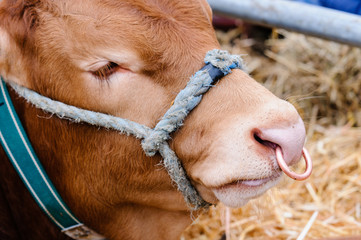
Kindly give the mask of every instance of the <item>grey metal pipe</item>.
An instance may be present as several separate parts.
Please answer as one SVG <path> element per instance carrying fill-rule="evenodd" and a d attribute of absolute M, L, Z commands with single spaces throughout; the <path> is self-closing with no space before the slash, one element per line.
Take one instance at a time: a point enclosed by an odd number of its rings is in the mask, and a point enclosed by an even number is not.
<path fill-rule="evenodd" d="M 244 20 L 268 26 L 277 27 L 306 34 L 361 47 L 361 16 L 322 7 L 286 0 L 208 0 L 214 12 L 243 19 Z"/>

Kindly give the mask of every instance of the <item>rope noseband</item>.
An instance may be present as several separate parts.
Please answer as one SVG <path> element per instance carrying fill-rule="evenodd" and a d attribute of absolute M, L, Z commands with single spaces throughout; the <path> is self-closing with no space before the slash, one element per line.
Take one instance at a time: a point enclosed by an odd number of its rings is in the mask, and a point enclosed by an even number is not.
<path fill-rule="evenodd" d="M 173 104 L 158 123 L 153 129 L 135 122 L 101 113 L 90 111 L 67 105 L 61 102 L 55 101 L 41 95 L 33 91 L 13 83 L 9 84 L 17 93 L 35 106 L 49 113 L 57 115 L 60 118 L 65 118 L 75 122 L 85 122 L 94 125 L 118 131 L 123 134 L 132 135 L 142 140 L 142 147 L 148 157 L 154 156 L 158 151 L 163 158 L 163 163 L 170 176 L 184 196 L 186 202 L 191 209 L 195 210 L 209 206 L 210 204 L 204 201 L 192 185 L 187 175 L 175 153 L 169 146 L 167 142 L 170 138 L 170 134 L 183 125 L 183 122 L 186 117 L 200 102 L 204 93 L 205 93 L 221 78 L 231 72 L 231 69 L 243 69 L 243 62 L 240 56 L 231 55 L 226 51 L 216 49 L 208 52 L 204 60 L 206 65 L 200 70 L 193 75 L 185 88 L 181 90 L 175 99 Z"/>

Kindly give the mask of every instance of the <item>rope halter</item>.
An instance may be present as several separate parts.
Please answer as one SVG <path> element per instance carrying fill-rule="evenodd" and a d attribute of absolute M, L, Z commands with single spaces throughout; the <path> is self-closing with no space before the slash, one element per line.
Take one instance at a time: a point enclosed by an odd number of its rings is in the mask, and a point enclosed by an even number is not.
<path fill-rule="evenodd" d="M 21 96 L 36 107 L 62 118 L 77 122 L 82 122 L 118 131 L 123 134 L 132 135 L 142 140 L 141 145 L 147 156 L 151 157 L 159 152 L 163 159 L 163 163 L 171 178 L 176 184 L 180 192 L 182 193 L 187 204 L 192 210 L 196 210 L 209 207 L 211 205 L 203 200 L 197 191 L 192 185 L 181 163 L 174 152 L 169 146 L 167 141 L 171 138 L 170 134 L 182 126 L 185 118 L 200 102 L 204 93 L 208 91 L 219 79 L 228 74 L 231 73 L 231 69 L 243 69 L 243 61 L 239 55 L 231 55 L 226 51 L 215 49 L 207 53 L 204 61 L 206 65 L 192 76 L 184 89 L 179 92 L 174 101 L 174 103 L 157 124 L 154 129 L 129 120 L 97 112 L 82 109 L 59 102 L 43 96 L 33 91 L 13 83 L 9 85 Z"/>

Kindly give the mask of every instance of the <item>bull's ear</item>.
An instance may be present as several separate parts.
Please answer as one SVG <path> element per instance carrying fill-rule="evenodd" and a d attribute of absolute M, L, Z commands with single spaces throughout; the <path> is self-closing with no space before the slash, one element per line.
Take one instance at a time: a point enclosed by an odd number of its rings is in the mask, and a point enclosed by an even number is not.
<path fill-rule="evenodd" d="M 36 8 L 35 7 L 37 1 L 25 0 L 2 0 L 0 3 L 0 74 L 6 79 L 10 81 L 16 82 L 21 85 L 29 87 L 28 77 L 25 66 L 27 65 L 25 60 L 27 56 L 31 55 L 33 50 L 33 37 L 37 20 Z"/>

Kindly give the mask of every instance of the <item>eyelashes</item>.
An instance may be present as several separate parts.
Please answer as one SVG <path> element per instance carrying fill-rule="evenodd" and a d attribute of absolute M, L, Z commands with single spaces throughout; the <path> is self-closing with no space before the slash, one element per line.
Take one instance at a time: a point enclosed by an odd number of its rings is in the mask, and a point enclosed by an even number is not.
<path fill-rule="evenodd" d="M 98 79 L 104 81 L 108 81 L 110 76 L 116 72 L 120 67 L 119 65 L 113 62 L 109 62 L 109 63 L 95 71 L 91 71 L 91 74 L 94 76 Z"/>

